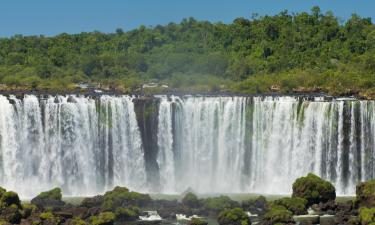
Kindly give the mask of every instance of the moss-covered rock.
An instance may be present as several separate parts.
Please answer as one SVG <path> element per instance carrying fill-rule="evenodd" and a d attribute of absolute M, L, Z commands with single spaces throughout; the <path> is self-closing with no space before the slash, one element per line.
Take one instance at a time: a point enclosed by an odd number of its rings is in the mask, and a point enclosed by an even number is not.
<path fill-rule="evenodd" d="M 356 186 L 356 204 L 360 207 L 369 207 L 367 208 L 375 207 L 375 180 L 369 180 L 371 181 L 363 182 L 361 183 Z"/>
<path fill-rule="evenodd" d="M 228 209 L 221 212 L 220 213 L 218 217 L 218 221 L 220 225 L 250 225 L 251 223 L 249 218 L 247 214 L 240 208 L 235 208 L 231 209 Z"/>
<path fill-rule="evenodd" d="M 61 200 L 62 198 L 62 192 L 60 188 L 57 187 L 55 188 L 45 192 L 41 192 L 37 197 L 41 198 L 42 199 L 48 199 Z"/>
<path fill-rule="evenodd" d="M 270 208 L 264 216 L 264 220 L 271 224 L 284 223 L 288 223 L 292 222 L 293 218 L 292 220 L 293 213 L 287 209 L 283 206 L 278 205 L 274 205 L 270 207 Z"/>
<path fill-rule="evenodd" d="M 188 225 L 208 225 L 208 222 L 200 218 L 192 218 L 188 223 Z"/>
<path fill-rule="evenodd" d="M 359 209 L 359 217 L 361 224 L 362 225 L 375 225 L 375 208 L 369 208 L 363 207 Z"/>
<path fill-rule="evenodd" d="M 200 203 L 197 196 L 194 194 L 190 192 L 188 193 L 183 197 L 182 202 L 185 205 L 191 208 L 198 208 L 200 205 Z"/>
<path fill-rule="evenodd" d="M 141 211 L 138 207 L 133 207 L 125 208 L 121 207 L 116 209 L 115 213 L 117 220 L 124 221 L 129 221 L 136 220 L 139 218 Z"/>
<path fill-rule="evenodd" d="M 55 188 L 45 192 L 42 192 L 37 196 L 31 200 L 31 203 L 41 208 L 43 207 L 46 208 L 46 207 L 57 208 L 62 206 L 66 204 L 62 200 L 62 196 L 61 189 L 59 188 Z"/>
<path fill-rule="evenodd" d="M 274 202 L 273 204 L 281 206 L 283 206 L 290 211 L 295 215 L 302 215 L 307 214 L 307 200 L 303 198 L 295 197 L 289 198 L 291 197 L 284 197 L 286 198 L 282 198 L 275 201 Z"/>
<path fill-rule="evenodd" d="M 0 219 L 13 224 L 17 224 L 21 221 L 22 217 L 22 215 L 19 208 L 20 207 L 15 204 L 13 204 L 3 209 L 2 210 L 0 215 Z"/>
<path fill-rule="evenodd" d="M 104 213 L 100 213 L 98 216 L 94 216 L 90 217 L 90 224 L 93 225 L 113 225 L 116 218 L 116 215 L 114 213 L 110 212 L 102 212 Z"/>
<path fill-rule="evenodd" d="M 37 210 L 37 206 L 32 204 L 27 203 L 23 203 L 22 206 L 21 215 L 22 213 L 22 218 L 26 218 L 30 216 L 31 214 Z"/>
<path fill-rule="evenodd" d="M 54 214 L 53 216 L 52 212 L 44 212 L 39 215 L 40 219 L 45 220 L 54 218 Z"/>
<path fill-rule="evenodd" d="M 218 196 L 220 197 L 207 198 L 202 200 L 203 209 L 206 211 L 211 212 L 218 213 L 226 209 L 229 209 L 239 207 L 239 203 L 234 201 L 227 196 Z"/>
<path fill-rule="evenodd" d="M 102 205 L 103 210 L 114 210 L 119 207 L 127 207 L 134 206 L 141 207 L 145 206 L 151 202 L 151 198 L 148 194 L 144 194 L 136 192 L 130 192 L 128 188 L 122 187 L 115 187 L 114 190 L 105 193 Z"/>
<path fill-rule="evenodd" d="M 18 194 L 14 192 L 10 191 L 3 193 L 1 197 L 1 203 L 3 207 L 7 207 L 11 205 L 15 205 L 20 208 L 21 208 L 21 203 Z"/>
<path fill-rule="evenodd" d="M 293 184 L 293 192 L 292 197 L 297 197 L 304 198 L 308 200 L 307 206 L 310 206 L 314 204 L 319 204 L 320 202 L 324 203 L 330 200 L 334 200 L 336 197 L 335 187 L 329 182 L 324 180 L 317 176 L 311 173 L 309 173 L 306 177 L 302 177 L 297 179 Z"/>
<path fill-rule="evenodd" d="M 65 223 L 63 224 L 65 225 L 87 225 L 88 223 L 83 220 L 79 218 L 74 218 L 69 220 Z"/>

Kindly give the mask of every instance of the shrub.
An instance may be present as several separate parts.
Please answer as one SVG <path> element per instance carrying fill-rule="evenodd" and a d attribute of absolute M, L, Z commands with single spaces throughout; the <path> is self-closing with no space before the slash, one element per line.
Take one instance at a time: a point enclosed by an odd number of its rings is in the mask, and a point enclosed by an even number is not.
<path fill-rule="evenodd" d="M 363 207 L 359 209 L 359 215 L 360 221 L 362 225 L 375 224 L 375 208 L 369 208 Z"/>
<path fill-rule="evenodd" d="M 302 215 L 307 213 L 306 207 L 307 203 L 307 200 L 303 198 L 295 197 L 292 198 L 288 197 L 284 197 L 286 198 L 282 198 L 275 201 L 274 202 L 275 205 L 283 206 L 294 214 L 297 215 Z"/>
<path fill-rule="evenodd" d="M 357 185 L 356 190 L 356 203 L 361 207 L 367 207 L 372 208 L 370 207 L 375 207 L 375 180 L 369 180 L 371 181 L 363 182 Z"/>
<path fill-rule="evenodd" d="M 292 221 L 292 219 L 293 213 L 285 208 L 284 206 L 274 205 L 267 211 L 268 212 L 264 215 L 264 219 L 270 223 L 272 224 L 281 223 L 288 223 Z"/>
<path fill-rule="evenodd" d="M 188 225 L 208 225 L 208 222 L 205 221 L 200 218 L 192 218 L 188 223 Z"/>
<path fill-rule="evenodd" d="M 222 225 L 250 225 L 250 221 L 248 215 L 240 208 L 234 208 L 232 209 L 228 209 L 221 212 L 220 213 L 218 219 L 219 224 Z"/>
<path fill-rule="evenodd" d="M 330 200 L 334 200 L 336 197 L 335 188 L 330 182 L 326 181 L 315 175 L 310 172 L 306 177 L 302 177 L 297 179 L 293 184 L 293 192 L 292 197 L 298 197 L 307 199 L 308 203 L 307 206 L 311 206 L 313 204 L 317 204 L 321 202 L 324 203 Z"/>
<path fill-rule="evenodd" d="M 199 201 L 196 195 L 190 192 L 186 194 L 182 200 L 182 203 L 187 206 L 193 208 L 198 208 L 200 204 L 199 205 Z"/>
<path fill-rule="evenodd" d="M 230 199 L 229 197 L 225 196 L 219 196 L 221 197 L 216 197 L 204 199 L 202 200 L 203 206 L 204 209 L 208 211 L 219 212 L 225 209 L 228 209 L 238 207 L 239 205 L 238 203 Z"/>
<path fill-rule="evenodd" d="M 105 212 L 101 213 L 97 216 L 92 216 L 90 219 L 92 225 L 113 225 L 116 218 L 115 214 L 111 212 Z"/>

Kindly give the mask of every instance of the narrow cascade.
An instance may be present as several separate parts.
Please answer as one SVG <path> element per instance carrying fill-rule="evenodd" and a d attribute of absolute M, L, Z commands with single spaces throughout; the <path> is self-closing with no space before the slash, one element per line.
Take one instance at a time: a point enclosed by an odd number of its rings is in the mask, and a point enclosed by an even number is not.
<path fill-rule="evenodd" d="M 42 191 L 58 186 L 63 188 L 64 194 L 69 195 L 93 195 L 109 189 L 116 185 L 122 185 L 139 190 L 146 188 L 146 176 L 142 145 L 135 115 L 132 98 L 126 96 L 122 97 L 103 96 L 96 100 L 91 98 L 71 96 L 49 97 L 45 99 L 30 95 L 26 95 L 23 99 L 0 96 L 0 141 L 1 165 L 0 172 L 1 186 L 17 191 L 24 197 L 31 197 Z"/>
<path fill-rule="evenodd" d="M 172 99 L 162 98 L 159 109 L 158 142 L 158 162 L 161 180 L 168 178 L 163 184 L 162 191 L 179 193 L 189 188 L 199 192 L 215 192 L 219 193 L 236 192 L 253 192 L 275 194 L 290 193 L 293 180 L 312 171 L 335 184 L 338 194 L 345 195 L 354 194 L 356 182 L 374 178 L 375 136 L 374 101 L 344 100 L 339 99 L 326 101 L 322 98 L 306 99 L 295 97 L 182 97 Z"/>

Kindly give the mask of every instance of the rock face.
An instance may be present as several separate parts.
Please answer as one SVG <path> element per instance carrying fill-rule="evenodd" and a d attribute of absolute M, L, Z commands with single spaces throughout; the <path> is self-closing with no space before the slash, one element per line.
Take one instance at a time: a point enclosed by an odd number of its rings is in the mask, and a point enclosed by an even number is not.
<path fill-rule="evenodd" d="M 62 196 L 61 189 L 59 188 L 54 188 L 54 189 L 44 192 L 41 193 L 36 197 L 31 200 L 31 203 L 41 208 L 51 207 L 56 208 L 57 208 L 61 207 L 65 205 L 65 202 L 62 201 Z"/>
<path fill-rule="evenodd" d="M 368 208 L 375 207 L 375 180 L 369 180 L 371 181 L 363 182 L 361 183 L 356 186 L 356 204 L 360 207 L 366 207 Z"/>
<path fill-rule="evenodd" d="M 315 175 L 310 172 L 306 177 L 302 177 L 297 179 L 293 184 L 293 192 L 292 197 L 296 197 L 303 198 L 307 200 L 307 206 L 310 206 L 314 204 L 324 203 L 330 200 L 335 200 L 336 196 L 335 188 L 330 182 L 326 181 Z"/>

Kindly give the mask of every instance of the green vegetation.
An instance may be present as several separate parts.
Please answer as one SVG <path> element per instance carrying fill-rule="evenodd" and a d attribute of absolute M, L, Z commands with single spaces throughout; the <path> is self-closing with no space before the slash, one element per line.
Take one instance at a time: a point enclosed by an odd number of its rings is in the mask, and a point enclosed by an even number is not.
<path fill-rule="evenodd" d="M 268 221 L 272 224 L 283 223 L 288 223 L 292 221 L 292 219 L 293 213 L 287 209 L 283 206 L 275 205 L 273 205 L 264 216 L 264 219 Z"/>
<path fill-rule="evenodd" d="M 240 208 L 234 208 L 232 209 L 228 209 L 221 212 L 220 213 L 218 219 L 219 224 L 222 225 L 250 225 L 250 221 L 248 215 Z"/>
<path fill-rule="evenodd" d="M 326 181 L 315 175 L 310 173 L 305 177 L 301 177 L 296 180 L 293 184 L 293 192 L 292 197 L 296 197 L 303 198 L 307 200 L 307 206 L 311 206 L 313 204 L 317 204 L 321 202 L 324 203 L 330 200 L 335 200 L 336 197 L 335 188 L 330 182 Z"/>
<path fill-rule="evenodd" d="M 363 207 L 368 207 L 370 208 L 375 207 L 375 180 L 371 180 L 369 181 L 363 182 L 357 185 L 356 188 L 356 202 L 360 207 L 365 206 Z"/>
<path fill-rule="evenodd" d="M 238 206 L 239 204 L 231 199 L 227 196 L 221 196 L 217 197 L 214 197 L 210 198 L 202 199 L 203 208 L 208 211 L 217 213 L 221 211 L 226 209 L 230 209 Z"/>
<path fill-rule="evenodd" d="M 45 192 L 41 192 L 37 197 L 41 199 L 47 199 L 60 200 L 62 199 L 62 195 L 61 190 L 60 188 L 55 188 L 53 189 Z"/>
<path fill-rule="evenodd" d="M 289 198 L 291 197 L 286 197 L 275 201 L 274 202 L 275 205 L 283 206 L 284 207 L 290 211 L 293 212 L 294 215 L 302 215 L 307 214 L 306 206 L 307 204 L 307 200 L 303 198 L 295 197 Z"/>
<path fill-rule="evenodd" d="M 95 225 L 110 225 L 114 224 L 114 222 L 116 218 L 115 214 L 111 212 L 105 212 L 101 213 L 97 216 L 93 216 L 90 218 L 91 222 L 90 224 Z"/>
<path fill-rule="evenodd" d="M 191 208 L 198 208 L 200 205 L 200 203 L 197 196 L 194 194 L 190 192 L 186 194 L 182 200 L 182 203 L 187 206 Z"/>
<path fill-rule="evenodd" d="M 104 200 L 102 204 L 102 208 L 105 210 L 114 210 L 119 207 L 128 206 L 141 206 L 150 202 L 151 200 L 150 196 L 147 194 L 143 194 L 136 192 L 131 192 L 125 187 L 115 187 L 114 190 L 106 192 L 104 195 Z"/>
<path fill-rule="evenodd" d="M 132 207 L 126 208 L 120 207 L 115 210 L 115 212 L 116 218 L 123 221 L 137 219 L 139 216 L 141 212 L 140 208 L 136 207 Z"/>
<path fill-rule="evenodd" d="M 375 225 L 375 208 L 368 208 L 364 207 L 359 209 L 359 215 L 360 221 L 362 225 Z"/>
<path fill-rule="evenodd" d="M 198 21 L 193 18 L 185 19 L 179 24 L 173 23 L 163 26 L 148 27 L 142 26 L 137 29 L 126 32 L 119 29 L 114 33 L 106 34 L 99 32 L 83 33 L 70 35 L 64 33 L 54 37 L 16 35 L 10 38 L 0 38 L 0 83 L 5 83 L 0 88 L 5 90 L 14 89 L 27 90 L 31 89 L 61 91 L 75 89 L 74 83 L 85 82 L 96 84 L 101 83 L 102 87 L 126 92 L 138 90 L 142 83 L 155 81 L 161 84 L 167 84 L 170 88 L 186 91 L 227 91 L 247 93 L 281 92 L 279 93 L 324 91 L 336 95 L 358 94 L 368 98 L 375 98 L 375 27 L 370 18 L 364 18 L 354 14 L 344 23 L 334 16 L 332 12 L 323 12 L 315 6 L 310 13 L 303 12 L 292 14 L 285 11 L 273 16 L 254 16 L 250 19 L 238 18 L 229 24 Z M 160 87 L 157 91 L 166 91 Z"/>

